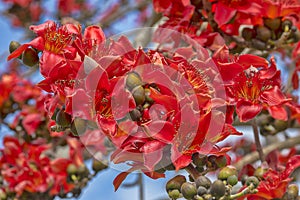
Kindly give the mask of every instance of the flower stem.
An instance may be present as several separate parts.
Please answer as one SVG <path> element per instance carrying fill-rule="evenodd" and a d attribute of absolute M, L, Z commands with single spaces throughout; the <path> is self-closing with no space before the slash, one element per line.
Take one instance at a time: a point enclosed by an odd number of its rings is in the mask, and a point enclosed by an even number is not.
<path fill-rule="evenodd" d="M 202 175 L 194 168 L 192 164 L 189 164 L 185 169 L 192 177 L 195 181 L 197 178 L 198 177 Z"/>
<path fill-rule="evenodd" d="M 262 147 L 260 141 L 259 135 L 258 128 L 256 120 L 256 119 L 255 117 L 252 121 L 252 125 L 254 136 L 255 141 L 256 145 L 256 148 L 259 155 L 259 157 L 262 163 L 263 162 L 265 161 L 265 159 Z"/>

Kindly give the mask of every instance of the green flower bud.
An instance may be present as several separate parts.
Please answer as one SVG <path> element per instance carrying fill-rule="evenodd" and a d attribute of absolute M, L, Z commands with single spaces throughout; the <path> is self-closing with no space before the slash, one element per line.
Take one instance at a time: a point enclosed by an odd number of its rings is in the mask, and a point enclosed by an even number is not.
<path fill-rule="evenodd" d="M 203 194 L 207 194 L 207 188 L 203 187 L 204 186 L 199 186 L 197 190 L 197 194 L 200 196 L 205 195 Z"/>
<path fill-rule="evenodd" d="M 71 164 L 68 165 L 67 169 L 67 173 L 70 175 L 76 174 L 77 172 L 77 166 L 71 163 Z"/>
<path fill-rule="evenodd" d="M 173 189 L 175 190 L 170 190 L 168 193 L 169 197 L 173 200 L 173 199 L 177 199 L 180 198 L 180 194 L 181 194 L 179 190 L 177 189 Z"/>
<path fill-rule="evenodd" d="M 178 175 L 174 177 L 167 182 L 166 187 L 166 191 L 177 189 L 180 191 L 182 184 L 186 182 L 186 180 L 185 176 L 181 175 Z"/>
<path fill-rule="evenodd" d="M 275 18 L 273 19 L 269 18 L 265 18 L 264 21 L 264 25 L 272 30 L 276 30 L 280 27 L 281 23 L 281 19 L 279 18 Z"/>
<path fill-rule="evenodd" d="M 69 116 L 68 112 L 67 114 L 63 109 L 59 111 L 58 112 L 56 116 L 56 124 L 61 125 L 59 126 L 65 127 L 65 128 L 70 126 L 72 118 L 70 114 Z"/>
<path fill-rule="evenodd" d="M 31 67 L 32 67 L 38 64 L 39 63 L 39 59 L 37 51 L 32 48 L 27 48 L 27 49 L 23 51 L 22 56 L 22 60 L 23 64 L 28 66 Z"/>
<path fill-rule="evenodd" d="M 211 180 L 205 176 L 200 176 L 195 180 L 196 186 L 196 187 L 200 187 L 201 186 L 207 188 L 205 189 L 209 189 L 211 185 Z"/>
<path fill-rule="evenodd" d="M 218 179 L 223 180 L 227 180 L 228 177 L 234 175 L 238 176 L 236 175 L 238 175 L 237 169 L 233 166 L 227 166 L 223 168 L 222 168 L 219 173 L 218 175 Z"/>
<path fill-rule="evenodd" d="M 242 31 L 242 37 L 247 41 L 249 41 L 256 37 L 256 31 L 254 29 L 246 27 L 246 29 L 245 27 Z"/>
<path fill-rule="evenodd" d="M 133 109 L 133 110 L 129 112 L 130 116 L 133 122 L 134 121 L 139 121 L 141 119 L 142 115 L 142 113 L 137 109 Z"/>
<path fill-rule="evenodd" d="M 138 86 L 136 87 L 132 90 L 132 94 L 136 103 L 136 105 L 142 105 L 145 101 L 145 91 L 143 87 L 142 86 Z"/>
<path fill-rule="evenodd" d="M 217 158 L 216 156 L 215 162 L 217 166 L 217 167 L 221 168 L 226 166 L 227 164 L 227 160 L 226 156 L 218 156 Z"/>
<path fill-rule="evenodd" d="M 143 84 L 142 80 L 139 74 L 135 72 L 131 72 L 129 73 L 128 74 L 126 80 L 126 85 L 127 87 L 130 91 L 134 89 L 135 87 L 140 86 Z"/>
<path fill-rule="evenodd" d="M 12 53 L 13 52 L 21 46 L 21 44 L 19 42 L 15 41 L 11 41 L 9 45 L 9 52 Z"/>
<path fill-rule="evenodd" d="M 268 27 L 262 26 L 258 26 L 256 27 L 256 31 L 257 35 L 256 38 L 262 41 L 266 42 L 270 39 L 272 34 L 271 33 L 270 29 L 266 28 Z"/>
<path fill-rule="evenodd" d="M 259 179 L 262 179 L 264 174 L 267 170 L 268 169 L 261 167 L 259 167 L 255 170 L 254 175 L 255 176 Z"/>
<path fill-rule="evenodd" d="M 202 167 L 207 163 L 207 159 L 208 159 L 206 155 L 203 155 L 196 153 L 192 155 L 193 162 L 196 166 L 201 167 Z"/>
<path fill-rule="evenodd" d="M 225 195 L 226 189 L 225 185 L 221 180 L 217 180 L 215 181 L 214 181 L 210 189 L 211 194 L 215 197 L 218 198 L 219 198 Z"/>
<path fill-rule="evenodd" d="M 297 196 L 298 198 L 299 189 L 297 185 L 295 184 L 290 184 L 287 189 L 286 193 L 284 195 L 283 199 L 286 200 L 284 199 L 289 200 L 296 200 Z"/>
<path fill-rule="evenodd" d="M 279 120 L 276 119 L 274 122 L 274 125 L 277 131 L 280 132 L 286 130 L 288 127 L 288 122 L 287 121 Z"/>
<path fill-rule="evenodd" d="M 282 23 L 282 30 L 286 32 L 289 31 L 289 28 L 290 30 L 293 25 L 292 21 L 288 19 L 285 19 Z"/>
<path fill-rule="evenodd" d="M 181 188 L 181 192 L 184 198 L 189 199 L 193 199 L 194 196 L 197 195 L 197 189 L 195 185 L 191 183 L 187 182 L 186 182 L 182 184 Z"/>
<path fill-rule="evenodd" d="M 5 191 L 2 189 L 0 189 L 0 200 L 6 200 L 7 199 L 7 195 Z"/>
<path fill-rule="evenodd" d="M 257 188 L 259 184 L 259 182 L 258 178 L 254 176 L 249 176 L 251 177 L 248 177 L 246 181 L 246 185 L 249 186 L 252 184 L 253 184 L 255 188 Z"/>
<path fill-rule="evenodd" d="M 238 182 L 238 177 L 236 175 L 232 175 L 227 178 L 227 183 L 231 185 L 232 186 L 236 185 Z"/>
<path fill-rule="evenodd" d="M 78 175 L 81 175 L 79 176 L 84 177 L 88 175 L 89 173 L 89 169 L 88 171 L 87 167 L 83 164 L 79 166 L 78 169 Z"/>

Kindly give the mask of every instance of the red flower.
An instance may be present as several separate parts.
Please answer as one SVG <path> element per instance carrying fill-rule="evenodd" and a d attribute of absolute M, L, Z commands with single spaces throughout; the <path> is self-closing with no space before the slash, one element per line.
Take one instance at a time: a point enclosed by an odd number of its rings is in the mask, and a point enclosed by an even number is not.
<path fill-rule="evenodd" d="M 283 120 L 287 120 L 287 115 L 286 110 L 282 106 L 289 101 L 281 91 L 280 71 L 276 70 L 276 65 L 274 60 L 272 57 L 270 67 L 262 69 L 252 67 L 239 74 L 237 77 L 233 79 L 233 84 L 228 87 L 228 94 L 231 99 L 232 97 L 232 102 L 236 104 L 236 110 L 237 114 L 241 121 L 247 121 L 253 118 L 257 115 L 264 109 L 268 110 L 272 117 Z"/>
<path fill-rule="evenodd" d="M 246 14 L 249 18 L 251 16 L 261 15 L 261 8 L 260 1 L 252 0 L 253 1 L 245 0 L 221 0 L 215 1 L 217 0 L 212 0 L 210 1 L 214 3 L 212 9 L 214 12 L 214 19 L 220 27 L 225 24 L 226 24 L 238 13 Z M 246 19 L 247 17 L 243 17 Z"/>
<path fill-rule="evenodd" d="M 294 170 L 300 166 L 300 156 L 298 155 L 290 158 L 286 165 L 285 169 L 282 171 L 276 171 L 272 169 L 270 169 L 266 172 L 264 173 L 263 178 L 260 182 L 257 188 L 258 192 L 255 194 L 249 195 L 248 194 L 247 199 L 252 200 L 260 198 L 265 199 L 271 199 L 282 198 L 284 194 L 286 191 L 288 185 L 292 180 L 293 179 L 289 177 Z"/>

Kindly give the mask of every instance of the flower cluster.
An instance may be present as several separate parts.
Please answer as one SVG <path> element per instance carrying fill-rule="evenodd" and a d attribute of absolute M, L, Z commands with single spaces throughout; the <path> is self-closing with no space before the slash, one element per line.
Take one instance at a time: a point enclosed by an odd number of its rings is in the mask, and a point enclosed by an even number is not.
<path fill-rule="evenodd" d="M 75 184 L 81 181 L 85 182 L 89 174 L 83 167 L 82 144 L 95 156 L 106 152 L 104 142 L 112 144 L 111 161 L 116 164 L 125 163 L 129 165 L 129 169 L 119 174 L 114 181 L 116 191 L 129 173 L 139 170 L 153 179 L 164 177 L 165 170 L 177 170 L 186 169 L 191 175 L 191 182 L 195 182 L 197 187 L 180 177 L 180 187 L 166 189 L 170 197 L 175 199 L 181 195 L 187 199 L 196 198 L 237 199 L 246 195 L 248 199 L 263 198 L 280 198 L 289 193 L 290 174 L 299 164 L 299 156 L 286 158 L 280 157 L 286 168 L 270 162 L 265 173 L 259 177 L 252 166 L 247 165 L 242 173 L 249 176 L 245 182 L 238 176 L 243 186 L 239 192 L 232 194 L 232 187 L 238 183 L 237 171 L 229 175 L 226 170 L 232 171 L 232 167 L 225 166 L 231 163 L 229 151 L 231 147 L 218 145 L 229 136 L 243 134 L 235 129 L 234 123 L 251 123 L 254 130 L 256 149 L 259 153 L 261 161 L 265 159 L 259 141 L 257 124 L 262 135 L 274 135 L 292 126 L 296 118 L 299 122 L 300 110 L 294 95 L 284 88 L 280 71 L 273 56 L 268 57 L 271 50 L 278 50 L 284 55 L 291 55 L 291 51 L 283 52 L 282 47 L 294 47 L 299 38 L 299 18 L 295 17 L 300 10 L 298 3 L 293 1 L 254 0 L 250 1 L 209 0 L 205 1 L 193 0 L 168 1 L 153 0 L 154 9 L 168 18 L 155 31 L 151 42 L 158 44 L 157 48 L 149 49 L 141 47 L 135 48 L 126 36 L 122 36 L 107 40 L 101 28 L 97 26 L 88 26 L 83 30 L 82 26 L 70 20 L 59 24 L 49 20 L 42 24 L 29 26 L 36 36 L 33 40 L 25 44 L 11 43 L 8 59 L 19 58 L 27 66 L 38 66 L 44 79 L 36 85 L 50 94 L 42 95 L 41 90 L 35 88 L 13 75 L 3 75 L 0 103 L 1 117 L 11 112 L 11 102 L 21 105 L 22 111 L 16 114 L 15 119 L 10 128 L 19 131 L 20 139 L 7 137 L 4 142 L 2 175 L 8 184 L 2 191 L 12 190 L 18 196 L 28 193 L 43 193 L 47 191 L 51 195 L 71 192 L 78 188 Z M 218 180 L 208 186 L 196 184 L 206 173 L 220 169 Z M 69 158 L 59 158 L 55 150 L 55 141 L 61 138 L 69 149 Z M 296 66 L 291 82 L 296 89 L 299 85 Z M 79 9 L 80 2 L 69 1 L 73 6 L 71 10 L 63 9 L 67 13 Z M 299 44 L 292 54 L 297 61 L 299 48 Z M 27 99 L 35 99 L 35 105 L 28 104 Z M 50 129 L 46 134 L 40 126 L 45 126 Z M 237 155 L 233 161 L 242 160 L 241 156 Z M 64 7 L 66 2 L 60 1 L 59 7 Z M 98 162 L 94 167 L 103 168 Z M 42 140 L 39 136 L 46 137 L 48 141 Z M 268 154 L 266 161 L 272 160 Z M 50 152 L 54 158 L 47 157 Z M 23 147 L 23 153 L 11 153 L 20 152 Z M 17 171 L 17 176 L 11 176 Z"/>

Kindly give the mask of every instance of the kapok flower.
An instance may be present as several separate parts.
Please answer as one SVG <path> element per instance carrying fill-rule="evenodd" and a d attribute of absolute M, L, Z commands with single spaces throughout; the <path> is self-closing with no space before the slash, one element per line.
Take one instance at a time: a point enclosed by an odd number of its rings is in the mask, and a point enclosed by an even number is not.
<path fill-rule="evenodd" d="M 297 168 L 300 166 L 300 156 L 296 154 L 296 156 L 291 157 L 286 164 L 285 170 L 281 171 L 277 171 L 273 169 L 268 169 L 268 171 L 264 173 L 263 177 L 259 184 L 257 188 L 258 192 L 256 194 L 252 194 L 247 196 L 247 199 L 251 200 L 260 199 L 281 199 L 286 191 L 288 185 L 292 180 L 293 179 L 289 177 L 292 172 Z"/>
<path fill-rule="evenodd" d="M 261 5 L 258 3 L 261 1 L 251 0 L 253 1 L 245 0 L 210 0 L 213 4 L 213 8 L 212 8 L 215 14 L 214 19 L 220 27 L 225 24 L 227 23 L 238 13 L 246 14 L 248 17 L 257 15 L 261 14 Z"/>
<path fill-rule="evenodd" d="M 231 101 L 232 103 L 236 104 L 236 110 L 237 114 L 241 121 L 247 121 L 253 118 L 257 115 L 264 109 L 268 110 L 272 117 L 282 120 L 287 120 L 287 113 L 283 106 L 287 102 L 289 101 L 281 91 L 280 72 L 276 68 L 276 64 L 274 58 L 272 58 L 270 67 L 264 69 L 260 69 L 253 67 L 251 67 L 244 71 L 240 73 L 237 77 L 233 79 L 233 84 L 228 87 L 228 95 L 232 98 Z"/>

